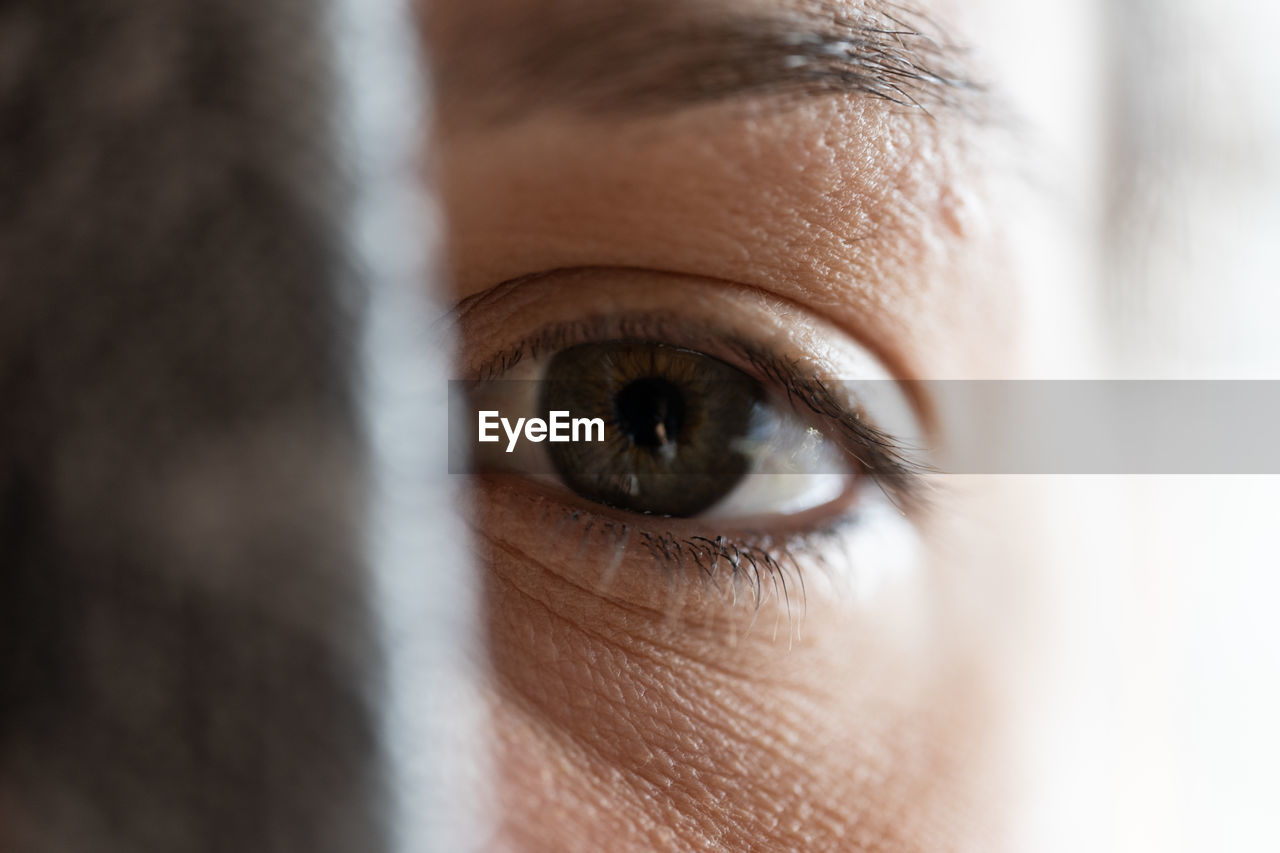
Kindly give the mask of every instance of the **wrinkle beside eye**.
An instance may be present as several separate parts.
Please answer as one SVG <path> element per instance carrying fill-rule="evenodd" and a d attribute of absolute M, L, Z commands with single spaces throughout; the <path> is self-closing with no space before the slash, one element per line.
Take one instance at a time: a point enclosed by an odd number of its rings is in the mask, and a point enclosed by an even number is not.
<path fill-rule="evenodd" d="M 778 751 L 772 758 L 784 762 L 786 746 L 799 741 L 784 734 L 788 729 L 803 730 L 803 725 L 786 726 L 781 709 L 792 708 L 791 716 L 802 717 L 828 703 L 826 691 L 802 678 L 787 677 L 785 659 L 794 651 L 775 648 L 772 656 L 763 651 L 770 643 L 743 645 L 727 657 L 722 649 L 681 637 L 678 625 L 611 604 L 595 606 L 585 600 L 566 608 L 565 581 L 550 578 L 534 559 L 505 549 L 501 558 L 495 555 L 494 598 L 497 604 L 493 631 L 511 641 L 498 644 L 497 669 L 504 682 L 548 720 L 558 721 L 580 736 L 584 729 L 594 740 L 615 729 L 607 720 L 617 720 L 624 730 L 654 727 L 638 743 L 660 733 L 693 756 L 699 752 L 699 737 L 715 737 L 720 749 L 733 740 L 752 741 L 753 748 Z M 531 572 L 512 571 L 507 561 L 522 561 Z M 591 715 L 589 726 L 580 716 Z"/>

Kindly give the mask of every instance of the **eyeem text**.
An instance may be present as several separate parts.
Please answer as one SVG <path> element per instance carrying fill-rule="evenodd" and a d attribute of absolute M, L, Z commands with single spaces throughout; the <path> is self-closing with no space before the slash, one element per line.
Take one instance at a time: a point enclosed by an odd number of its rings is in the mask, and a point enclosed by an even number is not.
<path fill-rule="evenodd" d="M 509 441 L 505 452 L 512 453 L 523 430 L 525 439 L 534 442 L 548 440 L 552 442 L 604 441 L 604 420 L 600 418 L 571 418 L 568 411 L 549 411 L 549 421 L 538 418 L 516 418 L 514 426 L 509 419 L 500 416 L 497 410 L 481 410 L 478 414 L 479 442 L 498 442 L 502 438 L 496 433 L 500 424 Z"/>

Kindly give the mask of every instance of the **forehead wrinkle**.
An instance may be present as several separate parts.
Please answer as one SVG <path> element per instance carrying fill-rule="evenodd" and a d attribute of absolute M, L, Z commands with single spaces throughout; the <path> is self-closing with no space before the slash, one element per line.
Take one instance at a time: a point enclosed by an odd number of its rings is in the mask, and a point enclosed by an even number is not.
<path fill-rule="evenodd" d="M 964 51 L 918 11 L 879 0 L 853 4 L 836 0 L 800 0 L 778 9 L 771 5 L 748 8 L 715 0 L 629 0 L 625 2 L 546 0 L 443 14 L 444 25 L 428 23 L 436 61 L 434 72 L 443 107 L 485 111 L 491 119 L 515 120 L 537 111 L 561 110 L 605 117 L 668 111 L 728 100 L 771 98 L 790 100 L 836 95 L 861 96 L 920 111 L 965 105 L 984 91 L 964 67 Z"/>

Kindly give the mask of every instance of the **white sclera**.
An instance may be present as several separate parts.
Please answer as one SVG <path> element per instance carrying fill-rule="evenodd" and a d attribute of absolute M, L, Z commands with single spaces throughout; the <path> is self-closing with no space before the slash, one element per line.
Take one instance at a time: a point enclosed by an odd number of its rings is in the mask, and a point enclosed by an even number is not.
<path fill-rule="evenodd" d="M 753 426 L 752 437 L 738 441 L 736 449 L 751 458 L 751 468 L 729 495 L 701 515 L 706 518 L 746 518 L 796 514 L 825 505 L 840 498 L 847 490 L 855 473 L 849 461 L 831 439 L 780 403 L 757 407 L 757 424 Z"/>

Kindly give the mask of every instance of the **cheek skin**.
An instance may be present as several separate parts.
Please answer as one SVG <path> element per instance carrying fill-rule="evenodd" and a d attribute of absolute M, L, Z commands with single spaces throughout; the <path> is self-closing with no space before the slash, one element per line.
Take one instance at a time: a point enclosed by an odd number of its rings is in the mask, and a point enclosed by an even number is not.
<path fill-rule="evenodd" d="M 521 850 L 749 849 L 922 851 L 995 849 L 981 825 L 979 803 L 990 799 L 990 745 L 980 737 L 989 721 L 981 673 L 967 663 L 971 649 L 937 647 L 919 575 L 862 603 L 816 591 L 787 610 L 777 597 L 766 597 L 757 612 L 746 591 L 736 607 L 698 582 L 664 581 L 663 570 L 641 560 L 624 562 L 619 582 L 604 590 L 598 583 L 598 563 L 606 559 L 567 531 L 561 534 L 581 555 L 575 568 L 541 546 L 540 520 L 515 511 L 494 493 L 482 501 L 508 522 L 501 539 L 487 539 L 480 550 L 488 566 L 488 611 L 495 678 L 492 698 L 500 785 L 500 847 Z"/>

